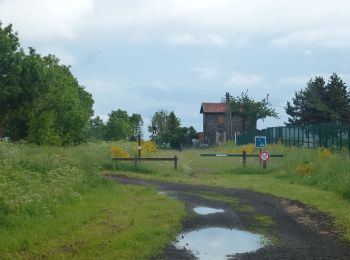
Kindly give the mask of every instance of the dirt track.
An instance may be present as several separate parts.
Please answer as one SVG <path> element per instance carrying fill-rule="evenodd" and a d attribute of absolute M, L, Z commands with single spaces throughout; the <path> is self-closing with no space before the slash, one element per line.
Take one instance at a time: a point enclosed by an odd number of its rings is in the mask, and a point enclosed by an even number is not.
<path fill-rule="evenodd" d="M 335 231 L 332 218 L 296 201 L 287 200 L 260 193 L 239 189 L 228 189 L 199 186 L 132 179 L 121 175 L 109 177 L 121 183 L 152 186 L 183 202 L 191 213 L 189 218 L 183 221 L 184 232 L 195 230 L 207 227 L 215 227 L 236 228 L 253 232 L 259 232 L 271 238 L 272 243 L 254 252 L 233 255 L 231 259 L 350 259 L 350 244 L 339 240 L 339 235 Z M 161 255 L 154 257 L 154 259 L 196 259 L 190 251 L 178 249 L 171 243 Z M 201 216 L 193 213 L 192 209 L 197 206 L 204 206 L 224 209 L 226 213 Z"/>

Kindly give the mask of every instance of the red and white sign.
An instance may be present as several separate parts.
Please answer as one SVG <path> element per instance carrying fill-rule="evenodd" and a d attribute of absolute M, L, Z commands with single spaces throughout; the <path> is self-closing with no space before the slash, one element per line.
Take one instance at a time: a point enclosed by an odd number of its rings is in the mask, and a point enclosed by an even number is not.
<path fill-rule="evenodd" d="M 266 152 L 261 152 L 259 155 L 259 159 L 263 161 L 266 161 L 270 159 L 270 154 L 269 153 L 265 151 Z"/>

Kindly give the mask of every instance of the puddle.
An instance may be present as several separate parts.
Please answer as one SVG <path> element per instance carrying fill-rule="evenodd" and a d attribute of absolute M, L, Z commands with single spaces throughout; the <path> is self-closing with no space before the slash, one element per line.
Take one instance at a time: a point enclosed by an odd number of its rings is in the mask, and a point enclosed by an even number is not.
<path fill-rule="evenodd" d="M 225 211 L 222 209 L 218 209 L 207 207 L 197 207 L 193 208 L 193 211 L 198 214 L 201 215 L 205 215 L 217 213 L 222 213 Z"/>
<path fill-rule="evenodd" d="M 202 260 L 217 259 L 227 259 L 227 255 L 234 255 L 238 253 L 242 253 L 255 251 L 267 244 L 264 236 L 248 232 L 235 229 L 215 228 L 206 228 L 186 233 L 180 234 L 177 238 L 175 246 L 180 249 L 184 248 L 191 251 L 195 256 Z"/>

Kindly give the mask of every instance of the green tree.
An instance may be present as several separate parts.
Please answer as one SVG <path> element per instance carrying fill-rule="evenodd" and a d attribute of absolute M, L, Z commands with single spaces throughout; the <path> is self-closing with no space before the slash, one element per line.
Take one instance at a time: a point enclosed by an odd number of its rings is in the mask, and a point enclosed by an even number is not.
<path fill-rule="evenodd" d="M 288 118 L 288 122 L 285 123 L 288 125 L 295 125 L 304 123 L 302 121 L 303 115 L 305 112 L 305 108 L 303 95 L 303 91 L 301 90 L 297 92 L 295 92 L 295 96 L 292 101 L 293 102 L 292 104 L 288 101 L 286 106 L 285 109 L 286 113 L 291 117 Z"/>
<path fill-rule="evenodd" d="M 161 110 L 157 112 L 156 111 L 152 118 L 151 124 L 148 128 L 148 129 L 151 134 L 151 139 L 155 141 L 158 144 L 174 144 L 175 136 L 178 132 L 176 131 L 178 130 L 180 126 L 180 122 L 179 118 L 175 115 L 174 110 L 169 113 L 163 110 Z"/>
<path fill-rule="evenodd" d="M 130 138 L 131 134 L 132 135 L 133 131 L 127 111 L 122 110 L 118 109 L 119 110 L 113 111 L 109 114 L 109 118 L 106 125 L 106 139 L 109 140 L 116 141 L 125 139 Z"/>
<path fill-rule="evenodd" d="M 293 98 L 292 103 L 288 102 L 285 108 L 286 112 L 289 116 L 287 124 L 292 125 L 303 124 L 301 125 L 324 123 L 343 123 L 345 124 L 350 122 L 350 100 L 345 83 L 334 73 L 330 78 L 326 86 L 325 80 L 321 77 L 315 77 L 314 79 L 310 79 L 305 89 L 295 93 L 295 97 Z"/>
<path fill-rule="evenodd" d="M 350 94 L 347 90 L 347 86 L 337 74 L 333 73 L 330 77 L 329 81 L 325 87 L 325 95 L 326 105 L 329 110 L 329 121 L 333 123 L 337 123 L 348 124 L 350 123 Z"/>
<path fill-rule="evenodd" d="M 18 80 L 22 69 L 21 62 L 24 54 L 20 49 L 19 39 L 18 38 L 17 33 L 13 32 L 12 26 L 11 24 L 3 28 L 1 21 L 0 23 L 0 138 L 4 136 L 6 130 L 8 122 L 12 114 L 16 111 L 18 104 L 18 99 L 22 91 Z"/>
<path fill-rule="evenodd" d="M 169 113 L 163 110 L 155 112 L 152 118 L 151 125 L 149 125 L 148 129 L 151 134 L 151 139 L 155 141 L 158 145 L 169 144 L 173 148 L 181 148 L 183 145 L 188 146 L 192 143 L 192 139 L 197 137 L 197 133 L 192 126 L 189 128 L 185 127 L 181 127 L 180 119 L 176 115 L 174 111 L 172 111 Z"/>
<path fill-rule="evenodd" d="M 193 126 L 190 126 L 187 131 L 186 136 L 186 140 L 187 138 L 186 142 L 188 146 L 192 145 L 192 140 L 194 139 L 198 139 L 198 133 Z"/>
<path fill-rule="evenodd" d="M 80 143 L 86 139 L 88 135 L 89 121 L 93 113 L 92 107 L 93 101 L 91 94 L 85 91 L 84 87 L 80 86 L 76 78 L 72 75 L 68 66 L 59 64 L 59 59 L 51 54 L 43 58 L 46 69 L 44 86 L 43 90 L 33 102 L 29 116 L 29 129 L 28 140 L 40 144 L 56 144 L 61 145 L 76 144 Z M 49 142 L 47 136 L 52 136 L 52 140 Z M 42 121 L 41 124 L 37 122 Z"/>
<path fill-rule="evenodd" d="M 231 113 L 235 115 L 239 115 L 242 120 L 242 128 L 243 132 L 251 130 L 255 130 L 257 120 L 262 119 L 264 120 L 265 118 L 270 117 L 278 118 L 276 111 L 272 107 L 271 103 L 269 100 L 269 94 L 260 101 L 256 101 L 248 96 L 248 91 L 244 92 L 246 93 L 242 92 L 240 96 L 235 97 L 229 96 L 229 102 L 231 109 Z"/>
<path fill-rule="evenodd" d="M 185 146 L 187 142 L 187 138 L 188 128 L 186 127 L 178 127 L 175 132 L 175 133 L 171 135 L 170 141 L 170 145 L 172 148 L 181 149 L 184 144 Z"/>
<path fill-rule="evenodd" d="M 139 136 L 139 135 L 142 136 L 142 128 L 144 123 L 140 114 L 135 114 L 135 113 L 131 115 L 130 120 L 131 125 L 133 130 L 133 137 L 135 138 Z"/>
<path fill-rule="evenodd" d="M 103 121 L 99 116 L 96 117 L 91 119 L 90 124 L 90 137 L 94 140 L 104 140 L 106 128 L 106 126 Z"/>
<path fill-rule="evenodd" d="M 78 82 L 70 71 L 70 67 L 61 65 L 58 58 L 52 55 L 44 57 L 37 53 L 34 48 L 29 48 L 29 53 L 25 54 L 20 48 L 19 40 L 17 34 L 13 32 L 11 25 L 3 28 L 0 22 L 0 138 L 6 132 L 13 140 L 26 139 L 31 142 L 39 144 L 48 144 L 63 145 L 80 143 L 86 139 L 88 132 L 89 120 L 93 113 L 92 107 L 93 101 L 91 94 L 85 91 L 84 87 L 80 86 Z"/>
<path fill-rule="evenodd" d="M 172 111 L 168 114 L 167 119 L 167 130 L 170 134 L 174 135 L 180 126 L 181 125 L 180 120 L 175 114 L 174 111 Z"/>
<path fill-rule="evenodd" d="M 155 113 L 152 117 L 151 123 L 148 127 L 148 130 L 151 134 L 150 138 L 158 144 L 161 144 L 166 141 L 167 138 L 165 136 L 167 135 L 168 129 L 167 130 L 168 125 L 167 120 L 168 122 L 168 114 L 165 110 L 161 110 L 156 112 Z"/>

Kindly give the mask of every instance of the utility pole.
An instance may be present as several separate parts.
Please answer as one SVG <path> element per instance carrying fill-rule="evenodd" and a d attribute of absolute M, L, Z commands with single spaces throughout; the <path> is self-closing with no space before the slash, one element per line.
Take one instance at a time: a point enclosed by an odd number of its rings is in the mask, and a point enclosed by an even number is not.
<path fill-rule="evenodd" d="M 226 103 L 226 112 L 227 130 L 227 136 L 228 140 L 232 140 L 233 138 L 232 120 L 232 115 L 230 101 L 230 96 L 229 92 L 226 92 L 226 101 L 225 99 Z"/>

